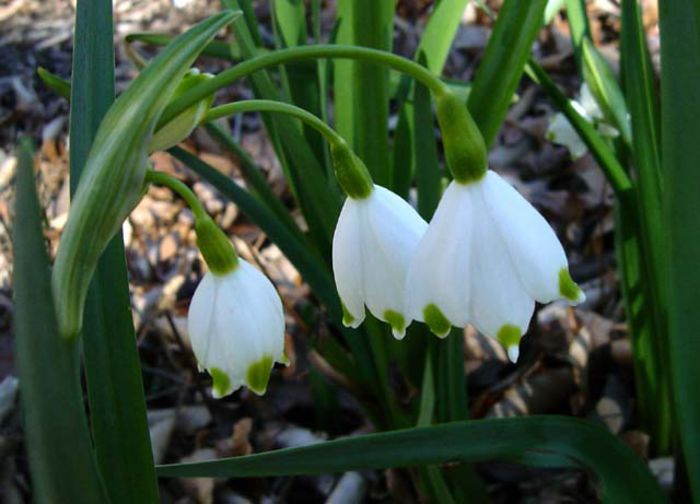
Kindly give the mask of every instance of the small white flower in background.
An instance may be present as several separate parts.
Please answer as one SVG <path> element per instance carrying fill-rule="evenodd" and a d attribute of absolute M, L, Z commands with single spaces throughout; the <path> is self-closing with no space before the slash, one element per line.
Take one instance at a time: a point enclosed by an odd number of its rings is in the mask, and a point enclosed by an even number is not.
<path fill-rule="evenodd" d="M 343 323 L 347 326 L 358 327 L 365 318 L 365 305 L 376 318 L 391 324 L 393 336 L 400 340 L 405 334 L 405 329 L 412 320 L 407 316 L 405 284 L 408 267 L 414 252 L 427 227 L 426 223 L 408 203 L 396 194 L 380 186 L 375 185 L 368 197 L 355 199 L 348 197 L 343 205 L 333 238 L 333 270 L 339 295 L 343 304 Z"/>
<path fill-rule="evenodd" d="M 546 134 L 546 138 L 555 143 L 565 146 L 569 151 L 574 160 L 579 159 L 587 153 L 588 149 L 586 145 L 581 139 L 564 114 L 558 112 L 551 120 Z M 605 121 L 603 113 L 597 103 L 588 86 L 584 83 L 581 87 L 578 101 L 571 100 L 571 104 L 582 117 L 595 126 L 599 133 L 604 136 L 610 138 L 616 138 L 620 133 L 612 126 Z"/>
<path fill-rule="evenodd" d="M 442 337 L 448 334 L 452 326 L 463 327 L 470 323 L 484 334 L 497 338 L 510 350 L 527 330 L 536 301 L 544 303 L 563 298 L 574 304 L 584 301 L 584 294 L 570 277 L 565 253 L 554 232 L 545 219 L 511 186 L 490 169 L 481 180 L 466 184 L 452 182 L 445 191 L 429 227 L 415 253 L 409 271 L 407 285 L 410 318 L 427 323 L 434 333 Z"/>
<path fill-rule="evenodd" d="M 222 275 L 207 273 L 198 286 L 190 304 L 188 319 L 188 329 L 192 347 L 199 364 L 208 370 L 213 379 L 213 396 L 217 398 L 227 395 L 244 385 L 260 396 L 265 392 L 274 362 L 287 362 L 284 352 L 284 336 L 285 324 L 282 304 L 279 296 L 271 282 L 261 272 L 240 258 L 236 267 L 231 271 Z"/>

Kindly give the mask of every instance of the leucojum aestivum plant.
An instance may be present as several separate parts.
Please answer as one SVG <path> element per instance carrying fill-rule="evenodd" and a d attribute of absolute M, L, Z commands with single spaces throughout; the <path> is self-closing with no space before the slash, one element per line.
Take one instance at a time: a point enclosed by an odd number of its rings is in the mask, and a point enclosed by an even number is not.
<path fill-rule="evenodd" d="M 529 53 L 545 17 L 546 0 L 503 2 L 485 52 L 466 98 L 464 85 L 439 78 L 467 0 L 436 2 L 413 61 L 390 52 L 394 2 L 338 1 L 336 44 L 320 44 L 319 2 L 311 2 L 313 43 L 308 43 L 306 4 L 287 0 L 272 0 L 276 47 L 265 50 L 249 0 L 224 0 L 222 11 L 176 37 L 135 33 L 126 40 L 166 46 L 149 62 L 129 46 L 141 72 L 115 100 L 111 1 L 78 0 L 72 83 L 40 70 L 44 83 L 71 101 L 71 209 L 50 275 L 32 175 L 31 144 L 21 141 L 17 189 L 15 247 L 16 332 L 28 451 L 37 502 L 158 502 L 157 477 L 253 477 L 334 473 L 360 469 L 409 468 L 419 494 L 432 502 L 485 501 L 485 487 L 471 463 L 502 458 L 551 467 L 586 467 L 595 472 L 606 502 L 663 502 L 666 497 L 641 459 L 602 427 L 585 420 L 555 416 L 469 420 L 463 361 L 463 328 L 469 325 L 501 342 L 514 360 L 538 302 L 581 303 L 586 296 L 570 275 L 565 251 L 550 225 L 522 195 L 488 166 L 487 155 L 524 73 L 541 87 L 564 116 L 553 121 L 549 137 L 571 147 L 573 157 L 590 151 L 615 191 L 620 282 L 634 348 L 639 416 L 657 454 L 675 454 L 678 492 L 700 499 L 700 400 L 694 390 L 699 378 L 692 357 L 697 354 L 700 230 L 697 218 L 700 179 L 691 171 L 700 157 L 700 91 L 696 85 L 700 56 L 700 5 L 691 0 L 661 4 L 662 70 L 659 94 L 636 0 L 622 0 L 621 63 L 625 78 L 621 85 L 591 41 L 584 1 L 566 0 L 576 60 L 583 78 L 582 106 L 567 98 Z M 228 197 L 276 243 L 309 285 L 326 317 L 308 321 L 311 325 L 329 322 L 330 340 L 312 342 L 312 349 L 349 384 L 377 432 L 303 447 L 204 462 L 153 466 L 119 229 L 151 184 L 167 187 L 184 200 L 194 214 L 197 243 L 208 269 L 191 300 L 187 330 L 197 362 L 212 378 L 212 397 L 221 398 L 243 387 L 263 396 L 276 363 L 287 364 L 284 343 L 285 319 L 282 301 L 267 276 L 236 254 L 229 237 L 216 224 L 186 184 L 151 167 L 149 154 L 165 149 Z M 303 231 L 218 119 L 251 111 L 261 114 L 291 191 L 309 229 Z M 226 150 L 239 157 L 249 191 L 177 145 L 199 126 Z M 214 106 L 217 91 L 246 77 L 256 98 Z M 411 401 L 399 400 L 387 373 L 391 365 L 420 393 Z M 232 65 L 214 76 L 198 71 L 195 65 L 200 54 L 222 58 Z M 432 119 L 438 119 L 446 170 L 441 172 Z M 388 106 L 391 99 L 399 112 L 397 129 L 389 135 Z M 329 113 L 326 83 L 333 83 L 333 117 Z M 87 409 L 79 376 L 83 365 L 87 387 Z M 213 40 L 224 29 L 228 38 Z"/>

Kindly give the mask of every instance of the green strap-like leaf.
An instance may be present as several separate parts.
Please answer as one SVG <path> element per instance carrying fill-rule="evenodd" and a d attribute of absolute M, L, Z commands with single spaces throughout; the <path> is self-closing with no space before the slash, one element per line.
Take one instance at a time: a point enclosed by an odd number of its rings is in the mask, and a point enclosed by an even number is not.
<path fill-rule="evenodd" d="M 589 422 L 568 417 L 538 417 L 499 419 L 459 422 L 352 437 L 300 448 L 286 449 L 260 454 L 197 463 L 160 466 L 156 469 L 160 476 L 177 477 L 263 477 L 267 476 L 325 474 L 355 470 L 407 467 L 454 462 L 472 462 L 502 458 L 531 450 L 559 453 L 593 469 L 601 480 L 605 501 L 613 503 L 664 503 L 664 497 L 655 479 L 639 458 L 623 443 L 601 428 Z"/>
<path fill-rule="evenodd" d="M 436 2 L 429 19 L 423 31 L 419 45 L 416 51 L 416 55 L 424 54 L 426 59 L 426 66 L 436 74 L 442 73 L 443 68 L 461 21 L 463 12 L 470 0 L 441 0 L 440 2 Z"/>
<path fill-rule="evenodd" d="M 63 339 L 58 333 L 51 290 L 48 257 L 41 227 L 42 218 L 35 189 L 31 146 L 28 140 L 20 140 L 14 229 L 14 315 L 16 349 L 22 396 L 23 417 L 34 493 L 34 501 L 41 503 L 109 502 L 92 448 L 84 409 L 79 372 L 79 356 L 76 342 Z"/>
<path fill-rule="evenodd" d="M 357 61 L 335 63 L 335 85 L 336 129 L 350 144 L 358 155 L 366 164 L 376 183 L 388 187 L 392 182 L 390 159 L 388 149 L 388 115 L 389 111 L 388 80 L 388 70 L 380 66 Z M 340 0 L 338 14 L 340 25 L 337 42 L 341 44 L 349 44 L 391 51 L 393 19 L 395 6 L 394 2 L 379 0 Z"/>
<path fill-rule="evenodd" d="M 84 359 L 93 438 L 100 468 L 112 501 L 154 503 L 158 501 L 158 492 L 152 457 L 139 359 L 130 308 L 130 299 L 122 235 L 118 234 L 111 240 L 98 263 L 86 301 L 84 321 Z M 71 135 L 70 164 L 72 193 L 77 188 L 90 148 L 99 125 L 114 99 L 114 57 L 111 0 L 79 0 L 77 10 L 72 86 L 67 86 L 71 97 L 70 131 Z"/>
<path fill-rule="evenodd" d="M 582 43 L 583 73 L 584 79 L 601 109 L 606 119 L 617 128 L 622 139 L 627 145 L 631 145 L 631 128 L 629 112 L 623 95 L 616 78 L 608 63 L 595 47 L 589 39 L 585 38 Z"/>
<path fill-rule="evenodd" d="M 645 34 L 637 0 L 624 0 L 622 18 L 623 24 L 621 45 L 624 49 L 621 54 L 621 63 L 624 88 L 631 119 L 631 155 L 636 177 L 636 219 L 638 223 L 636 240 L 640 248 L 639 257 L 644 274 L 643 280 L 649 313 L 641 317 L 642 327 L 631 325 L 635 356 L 645 375 L 636 375 L 640 385 L 640 415 L 644 423 L 653 435 L 654 446 L 661 453 L 667 453 L 673 441 L 672 409 L 669 360 L 669 348 L 666 311 L 668 305 L 667 294 L 664 227 L 662 212 L 662 184 L 658 106 L 658 99 L 650 56 L 646 47 Z M 652 328 L 645 327 L 651 318 Z"/>
<path fill-rule="evenodd" d="M 632 189 L 632 183 L 629 177 L 611 149 L 589 122 L 578 113 L 569 100 L 544 70 L 531 59 L 527 66 L 528 75 L 545 90 L 557 107 L 566 117 L 579 136 L 584 141 L 606 176 L 613 189 L 619 194 Z"/>
<path fill-rule="evenodd" d="M 481 61 L 472 86 L 468 101 L 469 110 L 481 131 L 487 146 L 493 143 L 504 120 L 513 95 L 517 87 L 530 53 L 533 42 L 542 25 L 543 15 L 547 0 L 506 0 L 500 11 L 484 55 Z"/>
<path fill-rule="evenodd" d="M 676 414 L 689 480 L 695 502 L 700 500 L 700 397 L 698 391 L 700 372 L 696 357 L 700 354 L 700 271 L 697 264 L 700 257 L 700 179 L 697 168 L 700 157 L 700 91 L 698 80 L 700 73 L 700 2 L 695 0 L 660 1 L 662 76 L 662 154 L 664 190 L 664 201 L 669 287 L 669 334 Z"/>

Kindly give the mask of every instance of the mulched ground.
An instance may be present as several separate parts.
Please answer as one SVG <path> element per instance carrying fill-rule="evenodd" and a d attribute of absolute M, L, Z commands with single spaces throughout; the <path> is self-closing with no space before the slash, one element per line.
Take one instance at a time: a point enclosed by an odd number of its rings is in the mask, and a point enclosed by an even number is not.
<path fill-rule="evenodd" d="M 291 264 L 236 207 L 166 154 L 154 155 L 156 168 L 177 176 L 192 186 L 218 224 L 229 233 L 242 256 L 260 266 L 276 283 L 285 302 L 292 366 L 275 372 L 267 395 L 261 399 L 243 390 L 220 402 L 209 399 L 207 375 L 199 374 L 186 339 L 186 311 L 203 268 L 195 245 L 192 215 L 168 189 L 151 188 L 124 226 L 134 311 L 155 454 L 157 461 L 199 460 L 251 453 L 371 430 L 351 394 L 339 391 L 334 421 L 330 424 L 318 415 L 311 396 L 307 349 L 308 331 L 300 311 L 308 308 L 308 290 Z M 615 269 L 611 191 L 590 155 L 573 162 L 565 148 L 548 142 L 544 136 L 554 111 L 541 90 L 524 78 L 515 104 L 490 155 L 491 166 L 509 179 L 552 222 L 568 252 L 574 277 L 581 280 L 589 300 L 573 310 L 557 303 L 540 309 L 524 341 L 518 365 L 510 363 L 502 348 L 495 342 L 467 329 L 465 358 L 473 418 L 541 413 L 571 414 L 600 420 L 645 457 L 650 443 L 635 417 L 631 356 Z M 15 139 L 21 134 L 30 134 L 40 144 L 38 170 L 40 198 L 46 211 L 47 237 L 54 251 L 68 212 L 67 103 L 43 87 L 35 73 L 38 65 L 67 78 L 70 74 L 74 1 L 9 0 L 0 5 L 0 382 L 0 445 L 0 492 L 3 502 L 28 502 L 30 487 L 17 402 L 12 326 L 12 245 L 11 240 Z M 407 484 L 400 470 L 335 476 L 216 481 L 212 479 L 162 482 L 163 502 L 390 502 Z M 495 502 L 591 502 L 597 497 L 590 475 L 576 471 L 546 471 L 490 462 L 479 466 Z M 136 72 L 125 56 L 122 40 L 127 33 L 144 30 L 178 33 L 218 7 L 214 0 L 119 0 L 115 2 L 118 87 L 123 87 Z M 469 5 L 444 72 L 457 79 L 469 79 L 477 67 L 491 29 L 490 20 Z M 572 97 L 580 89 L 565 20 L 558 16 L 552 26 L 541 33 L 533 53 Z M 259 119 L 248 115 L 229 123 L 232 131 L 263 171 L 277 194 L 290 205 L 292 200 Z M 395 26 L 395 52 L 411 57 L 428 14 L 430 1 L 399 1 Z M 616 68 L 619 7 L 610 0 L 589 1 L 594 36 L 604 54 Z M 223 153 L 204 133 L 197 133 L 186 144 L 208 162 L 243 184 L 236 160 Z M 659 60 L 655 3 L 647 2 L 644 17 L 654 58 Z M 672 471 L 672 460 L 658 459 L 652 463 L 667 485 Z M 334 1 L 323 3 L 325 33 L 331 33 Z M 242 84 L 227 91 L 227 100 L 251 97 Z M 256 2 L 259 21 L 269 27 L 268 2 Z M 221 62 L 205 60 L 204 69 L 214 72 L 225 67 Z"/>

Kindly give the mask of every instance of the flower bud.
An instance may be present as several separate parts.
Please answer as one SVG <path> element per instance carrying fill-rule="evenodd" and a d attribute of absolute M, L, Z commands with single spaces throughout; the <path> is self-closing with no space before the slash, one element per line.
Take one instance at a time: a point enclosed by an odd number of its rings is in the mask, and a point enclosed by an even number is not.
<path fill-rule="evenodd" d="M 451 171 L 455 180 L 460 183 L 465 184 L 481 179 L 485 175 L 487 167 L 487 155 L 483 137 L 469 112 L 465 103 L 452 92 L 447 91 L 436 97 L 436 113 L 442 136 L 443 146 L 448 167 Z"/>
<path fill-rule="evenodd" d="M 362 161 L 348 146 L 344 141 L 339 139 L 330 143 L 330 151 L 337 180 L 343 190 L 350 198 L 357 199 L 367 198 L 372 193 L 373 187 L 373 182 L 368 170 Z"/>
<path fill-rule="evenodd" d="M 165 124 L 158 128 L 151 139 L 149 146 L 149 152 L 161 150 L 165 150 L 176 145 L 189 136 L 196 127 L 202 122 L 212 103 L 215 96 L 211 95 L 204 98 Z M 201 74 L 195 67 L 186 73 L 172 95 L 169 102 L 171 103 L 197 85 L 213 77 L 213 75 L 207 73 Z"/>

